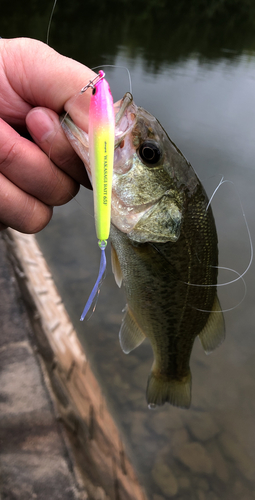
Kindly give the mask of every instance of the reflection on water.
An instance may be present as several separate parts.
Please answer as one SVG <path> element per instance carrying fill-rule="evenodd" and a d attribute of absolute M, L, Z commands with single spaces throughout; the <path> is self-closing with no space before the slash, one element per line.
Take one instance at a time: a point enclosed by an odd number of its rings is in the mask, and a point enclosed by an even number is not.
<path fill-rule="evenodd" d="M 96 311 L 89 321 L 80 324 L 79 317 L 97 276 L 100 256 L 95 235 L 91 192 L 83 190 L 78 196 L 79 205 L 74 201 L 62 208 L 57 208 L 51 224 L 38 236 L 70 315 L 87 349 L 117 422 L 124 433 L 126 444 L 151 499 L 160 500 L 171 498 L 181 500 L 254 499 L 255 434 L 254 429 L 255 405 L 255 357 L 254 264 L 246 277 L 247 294 L 241 305 L 235 308 L 244 296 L 243 282 L 219 288 L 219 295 L 223 309 L 234 308 L 225 314 L 227 335 L 225 343 L 210 356 L 204 354 L 199 342 L 195 342 L 191 362 L 193 379 L 192 406 L 187 412 L 167 405 L 155 411 L 148 411 L 145 400 L 145 388 L 152 361 L 150 343 L 145 343 L 126 357 L 119 348 L 118 335 L 125 299 L 122 290 L 118 290 L 111 273 L 109 255 L 107 277 L 102 287 Z M 254 9 L 253 2 L 236 2 L 232 17 L 227 15 L 228 2 L 212 2 L 215 8 L 199 10 L 194 2 L 179 2 L 171 17 L 166 11 L 165 19 L 169 20 L 168 39 L 161 11 L 151 17 L 152 2 L 142 17 L 140 7 L 145 3 L 137 2 L 139 17 L 120 15 L 117 6 L 107 14 L 102 3 L 95 19 L 94 2 L 87 2 L 84 17 L 78 16 L 85 3 L 76 8 L 73 3 L 59 2 L 52 33 L 52 44 L 61 51 L 89 64 L 112 63 L 128 66 L 131 71 L 135 102 L 144 107 L 158 118 L 170 136 L 190 161 L 211 195 L 222 176 L 233 181 L 240 195 L 253 239 L 255 232 L 254 211 L 255 159 L 255 142 L 253 138 L 255 127 L 255 76 L 254 37 L 250 36 L 255 17 L 248 8 Z M 213 203 L 220 243 L 220 265 L 243 272 L 250 260 L 249 240 L 238 198 L 232 185 L 226 183 L 216 194 Z M 117 69 L 106 71 L 115 99 L 122 97 L 128 85 L 125 73 Z M 221 283 L 235 278 L 234 274 L 221 271 Z M 60 37 L 57 23 L 61 25 L 64 41 Z M 187 13 L 181 17 L 185 4 Z M 128 2 L 122 1 L 124 11 Z M 156 31 L 154 21 L 160 22 Z"/>
<path fill-rule="evenodd" d="M 50 45 L 66 55 L 73 57 L 90 66 L 114 62 L 120 46 L 125 47 L 131 60 L 141 53 L 148 71 L 161 72 L 162 65 L 188 59 L 191 52 L 195 52 L 200 60 L 216 60 L 224 54 L 227 60 L 231 60 L 244 51 L 251 51 L 255 49 L 254 29 L 255 21 L 255 5 L 253 0 L 215 0 L 208 1 L 204 0 L 180 0 L 176 2 L 172 0 L 98 0 L 74 0 L 58 0 L 56 5 L 50 33 Z M 24 36 L 34 37 L 46 41 L 47 26 L 54 0 L 29 0 L 25 2 L 1 0 L 1 37 Z"/>

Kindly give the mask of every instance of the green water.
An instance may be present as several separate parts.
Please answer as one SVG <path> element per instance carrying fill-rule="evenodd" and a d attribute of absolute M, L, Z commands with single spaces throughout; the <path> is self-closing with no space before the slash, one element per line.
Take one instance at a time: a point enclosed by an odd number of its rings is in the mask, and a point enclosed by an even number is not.
<path fill-rule="evenodd" d="M 255 436 L 254 428 L 255 410 L 255 357 L 254 263 L 245 277 L 247 290 L 243 302 L 236 308 L 246 290 L 242 281 L 218 289 L 223 309 L 232 309 L 225 314 L 227 336 L 224 344 L 208 357 L 204 354 L 199 342 L 195 343 L 191 360 L 193 382 L 192 407 L 187 411 L 167 406 L 155 411 L 148 411 L 145 399 L 146 380 L 152 363 L 152 351 L 147 342 L 127 356 L 122 353 L 117 339 L 125 300 L 123 292 L 116 287 L 111 273 L 109 256 L 107 277 L 102 287 L 96 311 L 89 321 L 80 324 L 79 317 L 97 275 L 100 257 L 95 236 L 91 193 L 82 188 L 77 201 L 56 209 L 51 224 L 37 236 L 73 322 L 88 353 L 131 456 L 150 500 L 163 500 L 171 498 L 178 500 L 249 500 L 254 498 Z M 253 2 L 202 2 L 131 1 L 85 2 L 69 2 L 59 0 L 53 20 L 49 43 L 57 50 L 90 66 L 112 64 L 129 67 L 131 74 L 135 102 L 156 116 L 174 141 L 192 164 L 210 195 L 223 177 L 233 183 L 224 184 L 217 193 L 212 203 L 219 235 L 220 265 L 243 273 L 250 260 L 249 239 L 240 203 L 240 197 L 253 241 L 255 232 L 254 203 L 255 169 L 255 7 Z M 45 40 L 51 3 L 31 1 L 24 5 L 17 1 L 10 5 L 4 1 L 0 25 L 0 36 L 30 36 Z M 120 69 L 108 69 L 107 76 L 115 100 L 120 99 L 129 88 L 126 73 Z M 220 271 L 219 281 L 223 283 L 237 278 L 233 272 Z"/>

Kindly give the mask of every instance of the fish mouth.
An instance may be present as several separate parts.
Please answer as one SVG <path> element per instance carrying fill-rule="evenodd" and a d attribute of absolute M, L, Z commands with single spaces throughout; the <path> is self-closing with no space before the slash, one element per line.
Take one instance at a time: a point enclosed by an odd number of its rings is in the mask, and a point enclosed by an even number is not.
<path fill-rule="evenodd" d="M 115 105 L 117 110 L 117 112 L 115 118 L 115 122 L 116 126 L 117 126 L 124 114 L 126 110 L 133 101 L 133 97 L 131 93 L 129 92 L 127 92 L 121 100 Z"/>
<path fill-rule="evenodd" d="M 133 97 L 131 93 L 127 92 L 121 100 L 114 105 L 116 113 L 115 120 L 115 150 L 118 148 L 125 137 L 133 128 L 136 120 L 136 116 L 137 108 L 133 101 Z M 129 114 L 128 110 L 131 106 L 132 110 Z"/>
<path fill-rule="evenodd" d="M 127 92 L 121 100 L 114 104 L 116 114 L 115 119 L 115 152 L 125 137 L 130 131 L 133 128 L 137 109 L 133 101 L 133 97 L 131 93 Z M 75 124 L 72 119 L 67 113 L 64 113 L 59 117 L 60 123 L 69 141 L 76 152 L 83 162 L 85 166 L 90 179 L 91 181 L 91 169 L 88 152 L 89 148 L 88 134 L 78 127 Z M 131 105 L 133 113 L 126 112 Z"/>

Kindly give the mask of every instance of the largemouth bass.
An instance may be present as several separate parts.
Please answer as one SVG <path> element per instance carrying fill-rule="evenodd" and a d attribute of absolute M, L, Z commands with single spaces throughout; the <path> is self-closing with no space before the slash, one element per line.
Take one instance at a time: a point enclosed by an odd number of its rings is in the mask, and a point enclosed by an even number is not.
<path fill-rule="evenodd" d="M 146 395 L 149 408 L 167 403 L 188 409 L 191 402 L 191 375 L 189 363 L 194 340 L 198 335 L 206 354 L 210 352 L 224 340 L 225 332 L 224 321 L 217 295 L 218 250 L 217 235 L 213 214 L 203 187 L 192 167 L 168 136 L 158 121 L 151 114 L 135 105 L 132 96 L 128 92 L 120 103 L 116 118 L 115 154 L 113 179 L 111 222 L 112 266 L 116 281 L 120 287 L 123 281 L 126 293 L 127 304 L 119 335 L 122 349 L 126 354 L 141 344 L 146 337 L 150 340 L 154 355 L 154 362 L 148 379 Z M 67 116 L 62 125 L 73 147 L 83 160 L 91 179 L 88 152 L 88 139 L 85 133 L 76 127 Z"/>

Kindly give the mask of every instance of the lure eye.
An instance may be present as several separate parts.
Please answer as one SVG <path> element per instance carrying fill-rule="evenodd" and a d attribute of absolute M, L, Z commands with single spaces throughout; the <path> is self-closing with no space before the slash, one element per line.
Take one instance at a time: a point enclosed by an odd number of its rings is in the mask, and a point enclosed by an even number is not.
<path fill-rule="evenodd" d="M 144 141 L 140 146 L 138 151 L 140 157 L 148 166 L 157 164 L 161 157 L 161 152 L 155 142 L 151 141 Z"/>

